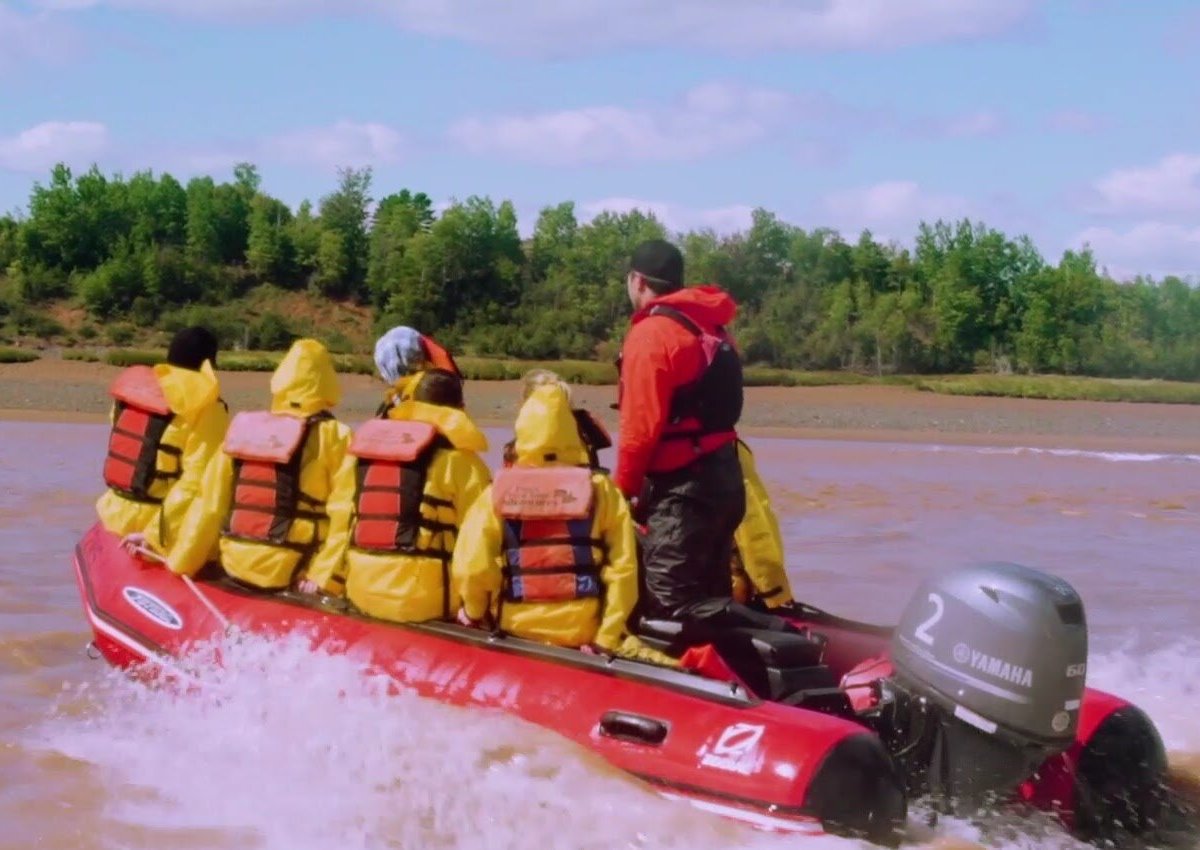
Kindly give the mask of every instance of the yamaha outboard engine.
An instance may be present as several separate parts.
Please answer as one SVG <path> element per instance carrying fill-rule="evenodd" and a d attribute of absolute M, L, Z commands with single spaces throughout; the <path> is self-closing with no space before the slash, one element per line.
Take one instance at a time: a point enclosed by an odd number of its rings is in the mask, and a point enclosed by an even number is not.
<path fill-rule="evenodd" d="M 942 810 L 965 814 L 1001 795 L 1006 795 L 1050 756 L 1067 749 L 1074 741 L 1084 689 L 1088 643 L 1084 608 L 1076 591 L 1063 580 L 1020 565 L 990 562 L 927 580 L 906 607 L 891 643 L 894 677 L 883 685 L 888 744 L 906 777 L 910 795 L 932 794 Z"/>

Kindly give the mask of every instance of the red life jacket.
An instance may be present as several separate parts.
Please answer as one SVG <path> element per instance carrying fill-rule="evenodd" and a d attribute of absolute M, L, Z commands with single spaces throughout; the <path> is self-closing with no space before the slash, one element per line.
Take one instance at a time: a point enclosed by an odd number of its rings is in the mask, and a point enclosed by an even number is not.
<path fill-rule="evenodd" d="M 323 502 L 301 493 L 299 484 L 303 451 L 312 424 L 333 417 L 326 411 L 304 419 L 258 411 L 238 413 L 230 424 L 223 445 L 224 452 L 233 458 L 233 497 L 223 530 L 225 536 L 246 541 L 269 544 L 309 552 L 319 543 L 317 523 L 327 517 Z M 296 543 L 288 540 L 292 525 L 298 518 L 313 522 L 313 532 L 310 541 Z"/>
<path fill-rule="evenodd" d="M 152 367 L 139 365 L 126 368 L 116 378 L 109 390 L 115 401 L 115 414 L 103 470 L 106 485 L 130 500 L 149 503 L 162 503 L 162 497 L 151 496 L 150 488 L 157 481 L 173 481 L 180 476 L 181 448 L 163 444 L 163 436 L 174 417 Z M 158 466 L 159 452 L 175 457 L 175 469 L 161 471 Z"/>
<path fill-rule="evenodd" d="M 704 435 L 731 432 L 739 421 L 743 406 L 743 374 L 740 356 L 724 328 L 718 328 L 718 334 L 708 333 L 683 312 L 667 305 L 660 304 L 651 308 L 649 315 L 658 315 L 670 318 L 697 337 L 704 355 L 704 368 L 699 377 L 687 384 L 676 389 L 672 397 L 667 426 L 663 431 L 662 439 L 694 439 Z M 697 422 L 698 426 L 684 425 L 689 420 Z"/>
<path fill-rule="evenodd" d="M 585 598 L 599 598 L 602 594 L 600 575 L 604 560 L 596 558 L 596 550 L 604 551 L 604 542 L 592 537 L 595 496 L 589 469 L 578 467 L 508 467 L 498 474 L 493 485 L 493 508 L 504 523 L 504 600 L 515 602 L 559 602 Z"/>
<path fill-rule="evenodd" d="M 436 452 L 450 444 L 430 423 L 404 420 L 371 419 L 356 431 L 349 447 L 350 453 L 358 458 L 355 522 L 350 543 L 356 548 L 371 552 L 429 555 L 447 561 L 452 551 L 453 537 L 447 547 L 422 551 L 415 549 L 419 528 L 425 528 L 432 532 L 457 532 L 457 525 L 435 521 L 423 515 L 422 508 L 453 507 L 453 502 L 425 494 L 425 487 L 429 466 Z"/>

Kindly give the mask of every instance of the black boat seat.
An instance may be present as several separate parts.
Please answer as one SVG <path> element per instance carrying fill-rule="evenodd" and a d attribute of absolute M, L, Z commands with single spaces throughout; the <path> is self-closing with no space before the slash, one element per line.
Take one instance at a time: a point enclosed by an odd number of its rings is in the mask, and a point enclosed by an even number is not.
<path fill-rule="evenodd" d="M 640 618 L 637 623 L 636 634 L 646 644 L 662 652 L 676 657 L 682 654 L 691 644 L 685 640 L 683 634 L 684 628 L 683 623 L 675 620 Z"/>
<path fill-rule="evenodd" d="M 825 639 L 805 634 L 789 632 L 779 632 L 747 629 L 742 631 L 748 633 L 752 644 L 758 655 L 768 666 L 778 668 L 810 667 L 821 664 L 825 646 Z"/>
<path fill-rule="evenodd" d="M 677 658 L 690 646 L 708 642 L 754 693 L 771 700 L 789 700 L 789 704 L 842 713 L 849 701 L 838 691 L 836 678 L 822 662 L 827 639 L 823 636 L 791 629 L 779 630 L 741 627 L 709 628 L 699 633 L 679 621 L 660 619 L 640 618 L 637 623 L 637 634 L 644 643 Z"/>
<path fill-rule="evenodd" d="M 642 641 L 659 650 L 676 656 L 681 655 L 689 646 L 712 642 L 720 649 L 721 645 L 733 643 L 749 646 L 765 665 L 778 668 L 807 667 L 821 664 L 827 640 L 823 636 L 793 631 L 773 631 L 739 627 L 716 630 L 702 637 L 689 635 L 684 623 L 675 620 L 640 618 L 635 632 Z"/>

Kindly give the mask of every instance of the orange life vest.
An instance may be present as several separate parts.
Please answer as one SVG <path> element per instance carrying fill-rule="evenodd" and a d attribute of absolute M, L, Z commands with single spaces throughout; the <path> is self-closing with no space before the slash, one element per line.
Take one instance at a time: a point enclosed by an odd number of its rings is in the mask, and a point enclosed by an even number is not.
<path fill-rule="evenodd" d="M 449 372 L 461 378 L 462 374 L 448 349 L 444 348 L 429 337 L 421 335 L 421 345 L 429 366 Z"/>
<path fill-rule="evenodd" d="M 151 503 L 161 503 L 162 497 L 151 496 L 150 488 L 157 481 L 173 481 L 180 476 L 181 448 L 163 444 L 163 437 L 174 416 L 168 404 L 157 377 L 151 367 L 138 365 L 126 368 L 116 378 L 109 390 L 115 401 L 115 414 L 103 470 L 106 485 L 130 500 Z M 158 465 L 159 452 L 175 457 L 175 470 L 159 470 Z"/>
<path fill-rule="evenodd" d="M 323 502 L 309 497 L 300 491 L 299 482 L 303 451 L 311 426 L 318 421 L 334 418 L 326 411 L 304 419 L 262 411 L 238 413 L 230 424 L 222 448 L 233 460 L 233 497 L 223 530 L 224 536 L 310 552 L 318 543 L 316 523 L 326 518 Z M 296 519 L 312 520 L 314 533 L 309 541 L 296 543 L 287 539 Z"/>
<path fill-rule="evenodd" d="M 600 571 L 604 563 L 596 558 L 596 550 L 605 551 L 603 542 L 592 537 L 594 510 L 594 490 L 589 469 L 578 467 L 509 467 L 499 472 L 493 485 L 493 508 L 504 523 L 504 600 L 515 602 L 555 602 L 601 597 Z"/>
<path fill-rule="evenodd" d="M 426 494 L 425 487 L 429 466 L 437 450 L 450 444 L 430 423 L 404 420 L 372 419 L 356 430 L 348 451 L 357 458 L 356 516 L 350 543 L 356 548 L 373 552 L 400 552 L 417 555 L 428 555 L 448 561 L 452 546 L 422 551 L 415 548 L 419 529 L 425 528 L 433 532 L 457 532 L 457 526 L 432 520 L 422 514 L 422 504 L 431 508 L 453 507 L 453 502 Z"/>

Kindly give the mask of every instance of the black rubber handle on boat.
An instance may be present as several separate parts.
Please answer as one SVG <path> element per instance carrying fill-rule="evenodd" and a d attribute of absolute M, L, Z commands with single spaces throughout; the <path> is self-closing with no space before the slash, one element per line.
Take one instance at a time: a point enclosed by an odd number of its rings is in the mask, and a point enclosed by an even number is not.
<path fill-rule="evenodd" d="M 662 744 L 666 737 L 669 728 L 666 721 L 622 711 L 607 711 L 600 720 L 600 730 L 601 734 L 618 739 L 657 746 Z"/>

